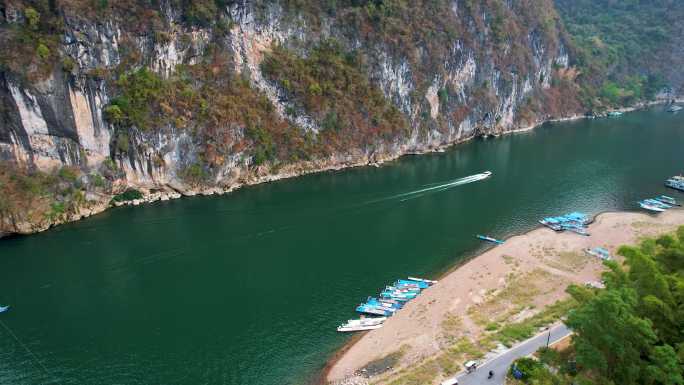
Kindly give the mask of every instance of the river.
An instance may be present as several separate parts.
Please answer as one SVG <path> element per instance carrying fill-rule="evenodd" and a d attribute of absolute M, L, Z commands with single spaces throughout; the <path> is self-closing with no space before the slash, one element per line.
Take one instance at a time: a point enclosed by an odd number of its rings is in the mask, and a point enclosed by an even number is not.
<path fill-rule="evenodd" d="M 306 384 L 349 337 L 334 331 L 338 324 L 354 315 L 354 305 L 394 280 L 408 275 L 434 277 L 486 247 L 473 236 L 479 232 L 501 238 L 532 229 L 540 217 L 578 210 L 593 214 L 608 210 L 635 209 L 637 199 L 666 192 L 662 180 L 684 170 L 684 114 L 671 114 L 658 107 L 617 118 L 546 124 L 530 132 L 468 142 L 441 153 L 405 157 L 377 168 L 369 167 L 322 173 L 244 188 L 224 196 L 188 198 L 137 207 L 123 207 L 33 236 L 16 237 L 0 241 L 0 304 L 13 306 L 0 316 L 0 384 L 214 384 L 259 385 Z M 494 172 L 490 179 L 462 184 L 453 181 L 488 170 Z M 684 195 L 669 190 L 669 194 L 684 199 Z"/>

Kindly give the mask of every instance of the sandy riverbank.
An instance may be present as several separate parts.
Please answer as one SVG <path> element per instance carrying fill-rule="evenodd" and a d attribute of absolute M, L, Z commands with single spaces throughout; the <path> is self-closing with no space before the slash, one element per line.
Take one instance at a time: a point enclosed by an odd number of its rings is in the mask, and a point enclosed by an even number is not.
<path fill-rule="evenodd" d="M 642 237 L 665 233 L 684 223 L 684 209 L 676 209 L 656 216 L 630 212 L 606 213 L 599 215 L 589 227 L 590 238 L 571 233 L 556 233 L 543 227 L 506 240 L 506 244 L 490 249 L 442 277 L 437 284 L 430 288 L 385 323 L 383 328 L 369 332 L 350 346 L 332 362 L 326 375 L 329 382 L 363 384 L 365 380 L 354 375 L 368 363 L 402 350 L 403 355 L 390 371 L 371 379 L 375 383 L 386 383 L 395 378 L 397 373 L 443 351 L 456 339 L 466 338 L 475 342 L 485 331 L 485 327 L 493 322 L 515 322 L 534 315 L 546 306 L 567 296 L 564 291 L 568 284 L 599 280 L 604 267 L 596 258 L 586 255 L 583 250 L 590 247 L 602 246 L 614 253 L 619 245 L 635 243 Z"/>

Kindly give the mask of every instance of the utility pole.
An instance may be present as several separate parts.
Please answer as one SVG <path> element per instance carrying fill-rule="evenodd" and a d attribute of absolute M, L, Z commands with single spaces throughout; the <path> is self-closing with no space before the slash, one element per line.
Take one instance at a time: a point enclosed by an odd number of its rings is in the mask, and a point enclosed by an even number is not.
<path fill-rule="evenodd" d="M 551 331 L 550 327 L 547 327 L 547 328 L 549 332 L 547 337 L 547 341 L 546 345 L 547 349 L 549 347 L 550 337 Z"/>

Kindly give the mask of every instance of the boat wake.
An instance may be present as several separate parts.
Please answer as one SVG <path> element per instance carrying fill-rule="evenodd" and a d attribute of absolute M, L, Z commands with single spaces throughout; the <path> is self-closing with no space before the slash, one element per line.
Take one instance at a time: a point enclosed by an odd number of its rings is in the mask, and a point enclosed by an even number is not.
<path fill-rule="evenodd" d="M 489 171 L 485 171 L 485 172 L 460 178 L 445 183 L 441 183 L 434 185 L 427 185 L 430 187 L 426 187 L 412 191 L 372 201 L 366 203 L 375 203 L 390 200 L 398 199 L 402 202 L 420 197 L 428 193 L 444 191 L 455 187 L 479 181 L 490 177 L 492 173 Z"/>

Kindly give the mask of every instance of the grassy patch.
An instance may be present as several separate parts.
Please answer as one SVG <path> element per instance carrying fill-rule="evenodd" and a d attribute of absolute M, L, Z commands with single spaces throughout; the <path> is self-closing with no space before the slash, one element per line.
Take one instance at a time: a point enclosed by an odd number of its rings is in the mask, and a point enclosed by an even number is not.
<path fill-rule="evenodd" d="M 548 306 L 541 312 L 523 321 L 515 323 L 508 324 L 504 326 L 497 332 L 487 337 L 493 341 L 498 341 L 510 347 L 514 343 L 528 338 L 532 336 L 542 327 L 553 323 L 559 320 L 578 304 L 574 299 L 568 299 L 566 300 L 558 301 L 552 305 Z"/>
<path fill-rule="evenodd" d="M 432 359 L 423 363 L 412 369 L 400 372 L 400 376 L 389 383 L 392 385 L 423 385 L 432 383 L 441 370 L 437 359 Z"/>
<path fill-rule="evenodd" d="M 498 329 L 499 329 L 500 325 L 498 323 L 494 322 L 490 322 L 485 326 L 485 330 L 488 331 L 494 331 Z"/>
<path fill-rule="evenodd" d="M 565 271 L 571 273 L 579 271 L 585 266 L 588 261 L 588 259 L 583 253 L 579 252 L 559 252 L 555 257 L 548 258 L 543 261 L 548 265 L 559 270 Z"/>
<path fill-rule="evenodd" d="M 473 320 L 477 324 L 484 327 L 494 320 L 497 322 L 503 322 L 511 316 L 519 312 L 523 307 L 528 306 L 537 295 L 541 294 L 543 285 L 554 278 L 552 274 L 544 270 L 537 269 L 527 273 L 517 275 L 513 273 L 509 275 L 507 285 L 502 289 L 489 295 L 487 299 L 481 304 L 469 308 L 468 314 Z"/>
<path fill-rule="evenodd" d="M 455 333 L 461 329 L 462 325 L 462 318 L 451 313 L 448 313 L 445 318 L 441 323 L 442 331 L 446 334 L 450 334 L 450 335 Z"/>

